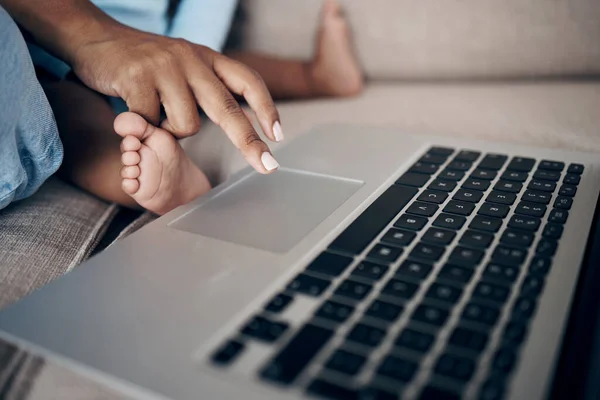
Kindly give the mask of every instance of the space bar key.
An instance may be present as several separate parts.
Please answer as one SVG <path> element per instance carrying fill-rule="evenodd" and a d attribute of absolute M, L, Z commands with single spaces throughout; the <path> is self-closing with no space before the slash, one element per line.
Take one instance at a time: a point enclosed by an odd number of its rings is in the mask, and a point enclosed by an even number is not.
<path fill-rule="evenodd" d="M 410 201 L 418 192 L 418 188 L 395 184 L 390 187 L 378 198 L 352 223 L 338 236 L 330 246 L 331 249 L 353 254 L 360 254 L 369 244 L 385 227 Z"/>

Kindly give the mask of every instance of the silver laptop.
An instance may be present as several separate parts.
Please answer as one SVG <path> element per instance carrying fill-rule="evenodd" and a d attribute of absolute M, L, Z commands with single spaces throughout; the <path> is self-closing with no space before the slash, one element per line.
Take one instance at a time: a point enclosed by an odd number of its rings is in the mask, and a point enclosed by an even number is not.
<path fill-rule="evenodd" d="M 298 138 L 276 153 L 282 170 L 265 177 L 246 169 L 199 200 L 171 212 L 61 278 L 0 313 L 1 336 L 135 397 L 161 399 L 295 399 L 309 397 L 332 399 L 538 399 L 585 390 L 584 379 L 599 359 L 592 357 L 597 309 L 590 310 L 599 294 L 588 287 L 599 265 L 599 237 L 592 232 L 600 187 L 600 159 L 598 155 L 496 143 L 407 134 L 381 128 L 324 126 Z"/>

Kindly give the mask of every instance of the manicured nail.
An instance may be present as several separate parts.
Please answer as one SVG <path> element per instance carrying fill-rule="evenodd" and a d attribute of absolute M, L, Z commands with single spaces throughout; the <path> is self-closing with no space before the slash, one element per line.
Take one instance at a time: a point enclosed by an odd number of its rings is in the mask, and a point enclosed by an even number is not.
<path fill-rule="evenodd" d="M 271 154 L 267 152 L 264 152 L 261 157 L 261 162 L 262 160 L 263 165 L 267 171 L 271 171 L 277 169 L 279 166 L 279 164 Z"/>
<path fill-rule="evenodd" d="M 279 121 L 276 121 L 273 126 L 273 133 L 276 141 L 279 142 L 285 139 L 282 131 L 281 125 Z"/>

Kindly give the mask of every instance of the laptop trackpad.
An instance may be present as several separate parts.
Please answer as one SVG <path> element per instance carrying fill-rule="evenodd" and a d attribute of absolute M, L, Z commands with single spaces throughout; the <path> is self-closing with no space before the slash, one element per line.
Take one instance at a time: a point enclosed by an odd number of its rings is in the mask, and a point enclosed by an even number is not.
<path fill-rule="evenodd" d="M 212 199 L 170 224 L 173 228 L 225 241 L 278 253 L 288 252 L 304 237 L 314 229 L 362 186 L 362 182 L 330 176 L 317 175 L 307 172 L 291 170 L 280 170 L 273 174 L 265 176 L 254 173 Z"/>

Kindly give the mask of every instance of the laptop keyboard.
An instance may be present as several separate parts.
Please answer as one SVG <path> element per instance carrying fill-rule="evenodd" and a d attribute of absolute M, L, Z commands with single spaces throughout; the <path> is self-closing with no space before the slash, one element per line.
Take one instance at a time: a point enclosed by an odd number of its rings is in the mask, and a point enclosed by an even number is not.
<path fill-rule="evenodd" d="M 243 351 L 248 341 L 259 341 L 276 347 L 274 353 L 255 373 L 261 380 L 279 385 L 298 387 L 311 396 L 335 399 L 396 399 L 400 395 L 422 399 L 457 399 L 469 392 L 469 397 L 489 400 L 502 399 L 519 354 L 559 243 L 584 167 L 579 164 L 566 165 L 562 162 L 433 147 L 349 225 L 338 237 L 255 316 L 245 323 L 236 335 L 213 352 L 212 363 L 223 367 L 230 366 Z M 297 297 L 319 299 L 313 315 L 307 315 L 303 324 L 293 327 L 282 316 Z"/>

